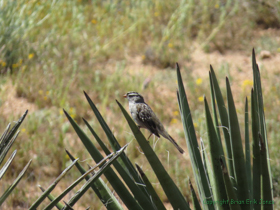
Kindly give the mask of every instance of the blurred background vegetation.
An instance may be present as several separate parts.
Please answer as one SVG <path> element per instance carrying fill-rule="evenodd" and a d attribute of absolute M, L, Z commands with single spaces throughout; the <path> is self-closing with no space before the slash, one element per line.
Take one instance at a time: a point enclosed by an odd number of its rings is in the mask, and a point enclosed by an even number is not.
<path fill-rule="evenodd" d="M 262 1 L 252 0 L 239 1 L 223 0 L 180 0 L 169 1 L 147 0 L 110 0 L 94 1 L 86 0 L 58 1 L 14 0 L 0 0 L 0 114 L 2 119 L 0 123 L 2 130 L 11 122 L 19 117 L 28 108 L 29 114 L 22 126 L 21 133 L 14 147 L 18 149 L 18 154 L 7 179 L 16 175 L 31 158 L 33 159 L 28 176 L 20 185 L 6 203 L 6 209 L 27 208 L 41 192 L 36 184 L 47 185 L 69 164 L 64 148 L 68 149 L 86 165 L 92 163 L 63 114 L 62 108 L 66 109 L 76 121 L 86 129 L 82 122 L 82 117 L 86 118 L 97 132 L 100 128 L 82 93 L 84 89 L 96 104 L 122 146 L 131 141 L 126 154 L 147 171 L 156 187 L 157 181 L 154 175 L 149 173 L 149 168 L 114 100 L 118 99 L 123 104 L 127 103 L 121 96 L 129 91 L 137 91 L 142 94 L 166 126 L 170 134 L 186 149 L 186 146 L 177 103 L 175 62 L 179 62 L 182 70 L 198 137 L 207 138 L 203 107 L 203 94 L 209 97 L 208 78 L 209 65 L 213 64 L 224 92 L 225 88 L 224 78 L 228 75 L 232 84 L 237 107 L 240 112 L 239 120 L 243 124 L 244 118 L 243 114 L 245 97 L 250 95 L 252 85 L 251 50 L 255 47 L 259 60 L 263 84 L 264 98 L 273 179 L 275 190 L 275 201 L 279 202 L 280 165 L 279 142 L 280 118 L 279 75 L 280 53 L 280 2 L 275 0 Z M 193 180 L 188 155 L 182 156 L 167 141 L 154 139 L 155 150 L 171 175 L 180 187 L 185 196 L 190 197 L 186 172 Z M 93 192 L 84 198 L 84 204 L 90 204 L 95 209 L 104 208 Z M 57 190 L 59 192 L 78 175 L 72 173 Z M 107 142 L 105 134 L 100 131 L 99 135 Z"/>

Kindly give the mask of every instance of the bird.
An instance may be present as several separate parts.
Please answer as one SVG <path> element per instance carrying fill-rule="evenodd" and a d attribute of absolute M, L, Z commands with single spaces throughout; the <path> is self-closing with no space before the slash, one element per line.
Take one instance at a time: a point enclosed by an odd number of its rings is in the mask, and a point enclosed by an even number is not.
<path fill-rule="evenodd" d="M 177 148 L 179 152 L 183 154 L 185 152 L 184 151 L 167 132 L 162 124 L 156 115 L 153 111 L 148 104 L 145 103 L 143 96 L 136 92 L 127 92 L 123 97 L 128 99 L 130 112 L 133 119 L 137 124 L 139 129 L 142 128 L 148 129 L 151 133 L 149 137 L 148 136 L 148 141 L 152 134 L 153 134 L 159 138 L 160 138 L 160 135 L 167 139 Z"/>

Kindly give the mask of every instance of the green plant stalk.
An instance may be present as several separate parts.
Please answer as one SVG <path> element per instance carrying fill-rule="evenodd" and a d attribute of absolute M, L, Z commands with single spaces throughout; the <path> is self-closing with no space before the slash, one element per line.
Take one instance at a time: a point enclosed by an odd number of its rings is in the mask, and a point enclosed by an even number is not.
<path fill-rule="evenodd" d="M 11 155 L 5 164 L 1 169 L 0 172 L 0 180 L 1 180 L 3 176 L 9 167 L 15 157 L 15 156 L 17 152 L 17 150 L 15 150 Z"/>
<path fill-rule="evenodd" d="M 31 163 L 32 160 L 30 160 L 20 173 L 18 176 L 5 192 L 3 194 L 0 198 L 0 207 L 6 199 L 14 189 L 22 178 L 26 172 Z"/>
<path fill-rule="evenodd" d="M 208 203 L 213 203 L 212 195 L 211 192 L 210 187 L 208 184 L 206 172 L 203 165 L 201 156 L 200 155 L 200 151 L 196 148 L 199 148 L 198 145 L 195 131 L 186 95 L 178 63 L 177 64 L 177 74 L 178 88 L 178 92 L 177 96 L 179 100 L 178 101 L 185 134 L 186 141 L 191 160 L 193 170 L 195 178 L 199 191 L 200 200 L 203 204 L 205 200 Z M 214 206 L 210 205 L 204 205 L 203 208 L 208 209 L 214 209 Z"/>
<path fill-rule="evenodd" d="M 253 170 L 252 187 L 252 191 L 253 195 L 252 198 L 258 201 L 261 199 L 261 163 L 260 158 L 259 139 L 258 135 L 259 127 L 258 114 L 256 106 L 257 103 L 255 97 L 254 91 L 252 88 L 251 93 L 251 107 L 252 135 L 253 140 L 252 142 L 253 162 Z M 254 210 L 260 210 L 261 208 L 262 207 L 258 204 L 253 203 L 253 206 Z"/>
<path fill-rule="evenodd" d="M 111 164 L 115 161 L 117 160 L 117 159 L 124 151 L 127 147 L 128 145 L 123 146 L 120 150 L 115 152 L 116 153 L 108 156 L 113 156 L 104 164 L 105 163 L 100 163 L 96 165 L 97 166 L 89 170 L 90 171 L 95 168 L 97 167 L 101 168 L 81 187 L 81 189 L 69 200 L 68 204 L 70 205 L 65 208 L 65 210 L 70 209 L 72 209 L 68 207 L 70 206 L 74 206 L 76 202 L 80 199 L 91 186 L 105 171 L 109 169 Z M 76 182 L 83 180 L 86 175 L 88 172 L 86 174 L 81 177 L 75 182 L 71 185 L 74 185 L 79 184 Z M 72 186 L 71 186 L 67 189 L 65 189 L 69 192 L 71 190 Z M 100 161 L 103 162 L 103 161 L 104 160 Z M 63 198 L 62 196 L 61 198 Z M 48 210 L 50 210 L 49 208 Z"/>
<path fill-rule="evenodd" d="M 5 137 L 5 140 L 2 141 L 0 147 L 2 150 L 2 146 L 5 144 L 7 143 L 5 142 L 9 142 L 15 134 L 25 118 L 28 112 L 28 110 L 26 110 L 24 114 L 21 117 L 12 128 Z M 0 151 L 0 155 L 2 152 L 3 151 Z"/>
<path fill-rule="evenodd" d="M 11 125 L 11 124 L 10 122 L 1 136 L 0 141 L 0 148 L 4 147 L 3 146 L 4 143 L 5 145 L 5 140 Z"/>
<path fill-rule="evenodd" d="M 85 96 L 95 115 L 106 134 L 110 144 L 113 150 L 116 151 L 120 149 L 121 147 L 115 137 L 107 124 L 98 110 L 95 105 L 87 94 L 88 93 L 84 92 Z M 120 157 L 121 157 L 121 161 L 119 160 L 121 165 L 125 168 L 124 169 L 128 171 L 128 172 L 133 178 L 136 182 L 141 183 L 142 183 L 142 180 L 140 179 L 138 174 L 136 170 L 131 162 L 128 158 L 124 152 Z"/>
<path fill-rule="evenodd" d="M 273 198 L 273 191 L 272 176 L 270 162 L 268 143 L 267 135 L 266 130 L 265 117 L 263 101 L 262 90 L 260 72 L 258 66 L 258 65 L 256 62 L 255 52 L 253 48 L 252 53 L 252 61 L 253 71 L 254 85 L 254 89 L 255 99 L 257 103 L 256 106 L 258 111 L 259 129 L 260 132 L 263 138 L 266 150 L 267 158 L 267 163 L 269 175 L 269 179 L 271 188 L 271 194 Z"/>
<path fill-rule="evenodd" d="M 203 140 L 201 139 L 200 138 L 201 148 L 202 154 L 203 164 L 207 179 L 209 183 L 213 183 L 214 182 L 213 179 L 214 178 L 212 168 L 211 170 L 211 165 L 206 153 L 206 151 Z M 210 188 L 211 194 L 213 194 L 212 188 Z"/>
<path fill-rule="evenodd" d="M 174 209 L 182 209 L 186 210 L 190 209 L 188 204 L 178 188 L 167 172 L 163 166 L 155 153 L 148 142 L 135 123 L 120 103 L 117 101 L 118 104 L 121 110 L 137 141 L 145 155 L 148 161 L 155 173 L 170 203 Z"/>
<path fill-rule="evenodd" d="M 260 150 L 261 168 L 261 173 L 262 177 L 261 178 L 261 197 L 263 202 L 262 205 L 262 209 L 265 210 L 273 210 L 273 203 L 272 205 L 273 200 L 270 183 L 269 170 L 267 163 L 267 155 L 266 153 L 267 151 L 265 147 L 264 141 L 260 133 L 259 132 L 260 146 Z M 266 204 L 267 201 L 271 202 L 269 203 L 271 204 Z"/>
<path fill-rule="evenodd" d="M 61 209 L 65 206 L 61 203 L 59 201 L 56 205 L 56 207 L 59 209 Z M 52 201 L 55 199 L 55 196 L 50 193 L 48 196 L 49 200 Z M 44 191 L 45 193 L 45 189 L 43 187 L 39 186 L 39 187 L 43 193 Z"/>
<path fill-rule="evenodd" d="M 189 184 L 191 191 L 192 201 L 194 209 L 195 210 L 201 210 L 201 206 L 200 205 L 194 189 L 192 185 L 190 180 L 189 179 Z"/>
<path fill-rule="evenodd" d="M 237 201 L 238 199 L 236 195 L 236 191 L 234 189 L 228 173 L 228 171 L 225 166 L 223 161 L 220 157 L 220 161 L 223 174 L 223 178 L 226 189 L 228 199 L 228 204 L 230 205 L 230 209 L 233 210 L 241 210 L 241 208 L 239 204 L 234 202 L 235 203 L 230 202 L 233 200 L 233 201 Z M 223 202 L 224 202 L 224 200 L 220 200 Z"/>
<path fill-rule="evenodd" d="M 140 206 L 124 185 L 112 168 L 108 168 L 104 173 L 105 176 L 121 199 L 127 207 L 129 209 L 133 209 L 138 210 L 136 209 L 142 210 L 141 206 Z M 91 156 L 94 160 L 96 162 L 98 162 L 104 158 L 88 137 L 72 118 L 71 118 L 69 114 L 64 110 L 64 112 L 69 121 L 80 139 Z"/>
<path fill-rule="evenodd" d="M 8 152 L 11 147 L 15 141 L 20 131 L 18 131 L 13 137 L 10 141 L 7 141 L 7 144 L 3 145 L 2 150 L 0 154 L 0 163 L 2 163 Z"/>
<path fill-rule="evenodd" d="M 123 167 L 124 164 L 121 165 L 118 161 L 115 161 L 113 164 L 116 169 L 122 178 L 133 194 L 141 206 L 145 209 L 152 209 L 153 207 L 153 205 L 146 190 L 145 189 L 141 189 L 136 183 L 137 183 L 130 175 L 128 170 L 125 170 L 125 167 Z M 110 155 L 110 152 L 103 142 L 101 140 L 96 133 L 88 123 L 85 119 L 84 121 L 90 130 L 93 135 L 101 146 L 105 153 L 107 154 L 109 153 Z M 143 184 L 143 181 L 141 180 L 140 184 Z"/>
<path fill-rule="evenodd" d="M 83 189 L 88 189 L 98 177 L 100 177 L 105 170 L 114 162 L 125 149 L 127 146 L 126 144 L 121 150 L 116 152 L 116 154 L 112 153 L 103 159 L 93 167 L 80 177 L 74 182 L 56 198 L 46 207 L 45 208 L 44 210 L 50 210 L 69 192 L 82 181 L 83 181 L 83 179 L 91 173 L 98 167 L 100 167 L 100 168 L 87 182 L 82 188 Z M 69 204 L 70 206 L 74 206 L 74 205 L 79 199 L 86 191 L 86 190 L 82 191 L 78 191 L 74 196 L 75 199 L 71 202 Z M 77 161 L 75 160 L 72 162 L 76 164 Z M 106 163 L 107 159 L 109 159 L 108 162 L 107 161 Z M 89 184 L 90 182 L 91 184 L 91 185 Z"/>
<path fill-rule="evenodd" d="M 210 66 L 210 71 L 212 82 L 213 87 L 214 91 L 220 118 L 222 130 L 223 130 L 224 137 L 225 141 L 227 158 L 226 157 L 227 162 L 227 166 L 230 176 L 234 176 L 234 171 L 233 167 L 232 154 L 230 137 L 229 132 L 229 127 L 228 114 L 220 88 L 214 71 L 211 65 Z"/>
<path fill-rule="evenodd" d="M 136 167 L 139 173 L 145 184 L 145 189 L 146 187 L 148 191 L 151 195 L 151 198 L 156 207 L 157 210 L 166 210 L 165 206 L 164 205 L 160 199 L 158 195 L 150 182 L 146 175 L 141 168 L 141 167 L 136 164 Z"/>
<path fill-rule="evenodd" d="M 224 156 L 221 143 L 218 138 L 212 119 L 207 101 L 205 97 L 204 96 L 205 112 L 207 126 L 208 140 L 209 140 L 210 152 L 211 160 L 213 172 L 213 179 L 214 183 L 212 185 L 212 190 L 216 201 L 227 200 L 226 190 L 224 185 L 222 172 L 219 159 L 222 158 L 224 163 L 223 155 Z M 216 205 L 217 210 L 218 209 L 229 209 L 229 206 L 226 204 L 222 206 L 220 205 Z"/>
<path fill-rule="evenodd" d="M 211 77 L 211 72 L 209 72 L 210 87 L 211 93 L 211 102 L 213 114 L 214 121 L 214 125 L 220 145 L 222 145 L 220 133 L 219 128 L 219 126 L 217 114 L 215 100 L 215 94 L 214 90 L 213 81 Z M 224 158 L 224 153 L 222 148 L 223 156 Z"/>
<path fill-rule="evenodd" d="M 229 128 L 231 140 L 231 144 L 233 157 L 234 171 L 235 178 L 237 185 L 237 196 L 239 200 L 245 200 L 250 198 L 249 195 L 248 181 L 246 171 L 245 160 L 243 151 L 242 142 L 239 125 L 238 119 L 232 94 L 228 78 L 226 78 L 227 95 L 229 120 Z"/>
<path fill-rule="evenodd" d="M 248 104 L 248 100 L 246 96 L 245 105 L 245 123 L 244 121 L 245 127 L 245 146 L 246 170 L 248 181 L 248 185 L 250 193 L 249 192 L 250 200 L 252 200 L 252 186 L 251 169 L 252 169 L 251 162 L 250 142 L 249 139 L 249 119 Z M 252 204 L 251 207 L 252 209 Z"/>
<path fill-rule="evenodd" d="M 123 208 L 120 204 L 116 198 L 104 182 L 100 177 L 92 184 L 94 185 L 91 186 L 94 191 L 98 197 L 105 207 L 109 210 L 122 210 Z M 75 166 L 76 166 L 79 171 L 80 171 L 82 175 L 86 173 L 86 171 L 79 162 L 76 162 Z M 70 152 L 66 150 L 66 152 L 72 161 L 73 161 L 76 159 L 69 153 Z M 84 179 L 89 180 L 91 176 L 87 175 Z"/>
<path fill-rule="evenodd" d="M 55 180 L 45 191 L 32 205 L 29 209 L 30 210 L 36 210 L 38 207 L 44 200 L 49 194 L 54 189 L 58 183 L 70 170 L 75 164 L 75 163 L 79 160 L 77 159 L 69 165 Z"/>

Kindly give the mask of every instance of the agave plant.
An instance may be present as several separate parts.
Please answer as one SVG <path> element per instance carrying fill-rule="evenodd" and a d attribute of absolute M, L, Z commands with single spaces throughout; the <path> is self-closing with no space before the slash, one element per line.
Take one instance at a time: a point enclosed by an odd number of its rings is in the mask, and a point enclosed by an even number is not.
<path fill-rule="evenodd" d="M 254 84 L 251 95 L 251 128 L 249 124 L 248 100 L 245 101 L 245 152 L 244 152 L 239 123 L 228 77 L 226 78 L 227 98 L 227 109 L 213 69 L 210 65 L 209 77 L 211 92 L 212 115 L 206 98 L 204 98 L 209 150 L 206 150 L 203 141 L 198 142 L 180 71 L 179 65 L 177 64 L 178 91 L 177 96 L 189 154 L 198 192 L 198 197 L 190 181 L 190 186 L 194 209 L 273 209 L 272 183 L 268 151 L 268 141 L 266 132 L 260 74 L 253 50 L 253 66 Z M 108 163 L 106 171 L 102 171 L 118 197 L 128 209 L 138 210 L 162 210 L 166 208 L 145 173 L 138 165 L 135 166 L 125 153 L 119 152 L 117 161 L 112 162 L 115 172 Z M 191 208 L 188 202 L 167 172 L 160 160 L 140 130 L 122 105 L 117 101 L 122 113 L 155 174 L 173 209 L 187 210 Z M 79 180 L 85 178 L 93 181 L 90 185 L 107 209 L 124 209 L 118 200 L 100 177 L 93 180 L 73 156 L 68 152 L 69 157 L 73 160 L 78 169 L 83 175 Z M 96 163 L 104 160 L 104 158 L 90 139 L 69 115 L 66 111 L 65 114 L 87 150 Z M 115 152 L 123 150 L 90 97 L 85 93 L 87 99 L 100 124 L 105 132 L 110 143 L 111 149 Z M 111 152 L 88 122 L 84 119 L 85 123 L 105 154 L 111 156 Z M 73 198 L 66 205 L 58 204 L 58 209 L 70 209 L 79 198 Z M 56 205 L 62 196 L 58 196 L 56 199 L 45 190 L 45 196 L 56 202 L 49 205 L 47 209 Z M 252 134 L 252 147 L 249 138 L 250 127 Z M 223 139 L 220 133 L 221 128 L 223 132 Z"/>
<path fill-rule="evenodd" d="M 100 184 L 99 178 L 110 166 L 123 152 L 127 146 L 127 145 L 120 149 L 120 150 L 110 154 L 106 157 L 101 160 L 93 167 L 86 172 L 79 163 L 77 158 L 76 160 L 68 151 L 66 151 L 69 156 L 73 161 L 56 179 L 50 186 L 46 189 L 40 186 L 38 187 L 44 192 L 32 205 L 29 209 L 32 210 L 36 210 L 40 204 L 44 201 L 47 196 L 51 202 L 45 207 L 44 206 L 44 210 L 49 210 L 56 206 L 59 209 L 71 209 L 80 198 L 86 193 L 89 188 L 92 188 L 98 194 L 97 188 L 98 190 L 99 185 L 104 186 L 106 185 L 103 182 Z M 75 164 L 80 171 L 83 174 L 66 189 L 59 195 L 55 197 L 51 192 L 52 192 L 59 182 L 70 170 Z M 71 199 L 67 202 L 64 201 L 64 205 L 60 202 L 64 197 L 80 183 L 84 180 L 86 178 L 86 182 Z M 99 198 L 102 199 L 102 197 Z"/>
<path fill-rule="evenodd" d="M 9 124 L 2 135 L 0 139 L 0 163 L 1 165 L 6 156 L 12 145 L 16 139 L 19 133 L 18 129 L 25 118 L 28 112 L 28 109 L 23 115 L 15 124 L 11 129 L 11 124 Z M 12 192 L 20 181 L 31 163 L 31 159 L 23 169 L 11 185 L 8 187 L 0 198 L 0 207 L 6 199 Z M 14 151 L 0 170 L 0 179 L 3 179 L 2 178 L 12 162 L 16 156 L 17 150 L 14 150 Z"/>
<path fill-rule="evenodd" d="M 207 101 L 204 97 L 206 118 L 211 164 L 207 160 L 203 143 L 201 147 L 202 158 L 197 148 L 199 148 L 186 96 L 178 64 L 177 66 L 178 86 L 179 86 L 178 99 L 188 147 L 197 186 L 198 185 L 200 201 L 204 209 L 273 209 L 272 180 L 270 168 L 268 148 L 268 142 L 266 130 L 260 74 L 258 66 L 256 62 L 254 49 L 252 59 L 254 83 L 251 95 L 251 130 L 253 138 L 251 150 L 249 138 L 249 125 L 248 102 L 247 97 L 245 104 L 245 156 L 244 153 L 240 129 L 234 102 L 228 78 L 226 78 L 227 98 L 227 110 L 213 69 L 211 65 L 209 74 L 211 93 L 211 101 L 213 113 L 212 119 Z M 224 142 L 226 150 L 223 149 L 220 131 L 222 127 L 224 138 Z M 216 105 L 219 113 L 220 125 L 217 115 Z M 253 157 L 253 164 L 251 164 L 251 157 Z M 210 172 L 212 168 L 213 173 Z"/>

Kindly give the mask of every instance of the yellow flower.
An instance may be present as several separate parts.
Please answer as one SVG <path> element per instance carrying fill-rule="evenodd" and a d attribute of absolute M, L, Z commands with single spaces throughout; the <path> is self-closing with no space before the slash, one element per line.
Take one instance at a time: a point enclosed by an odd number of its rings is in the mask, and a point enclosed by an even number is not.
<path fill-rule="evenodd" d="M 3 61 L 2 64 L 3 68 L 4 67 L 6 66 L 6 62 Z"/>
<path fill-rule="evenodd" d="M 96 19 L 92 19 L 91 22 L 91 23 L 96 24 L 97 24 L 97 20 Z"/>
<path fill-rule="evenodd" d="M 46 101 L 48 98 L 49 97 L 45 96 L 42 98 Z"/>
<path fill-rule="evenodd" d="M 63 110 L 60 110 L 59 113 L 61 115 L 63 115 L 64 111 L 63 113 Z"/>
<path fill-rule="evenodd" d="M 18 66 L 18 64 L 16 63 L 14 64 L 12 64 L 12 68 L 17 68 Z"/>
<path fill-rule="evenodd" d="M 280 48 L 277 48 L 277 52 L 279 52 L 280 54 Z"/>
<path fill-rule="evenodd" d="M 249 86 L 250 87 L 254 86 L 253 85 L 253 81 L 251 80 L 244 80 L 242 84 L 242 88 L 244 89 Z"/>
<path fill-rule="evenodd" d="M 23 61 L 23 59 L 20 59 L 19 61 L 19 65 L 21 65 Z"/>
<path fill-rule="evenodd" d="M 145 60 L 146 56 L 144 55 L 141 56 L 142 60 Z"/>
<path fill-rule="evenodd" d="M 200 78 L 199 77 L 196 81 L 196 84 L 199 85 L 202 83 L 202 79 Z"/>
<path fill-rule="evenodd" d="M 219 4 L 215 4 L 215 8 L 218 9 L 219 8 Z"/>
<path fill-rule="evenodd" d="M 43 90 L 39 90 L 38 93 L 41 95 L 43 95 Z"/>
<path fill-rule="evenodd" d="M 155 17 L 158 17 L 159 15 L 158 11 L 157 13 L 156 11 L 154 14 Z"/>
<path fill-rule="evenodd" d="M 194 127 L 197 128 L 198 126 L 198 124 L 197 123 L 193 123 Z"/>
<path fill-rule="evenodd" d="M 26 130 L 27 129 L 23 128 L 20 130 L 24 133 Z"/>
<path fill-rule="evenodd" d="M 70 117 L 74 119 L 76 115 L 74 114 L 69 115 L 72 116 Z"/>
<path fill-rule="evenodd" d="M 173 47 L 173 44 L 172 43 L 168 43 L 168 47 L 171 48 Z"/>
<path fill-rule="evenodd" d="M 175 118 L 172 118 L 171 122 L 169 123 L 171 124 L 175 124 L 179 121 Z"/>
<path fill-rule="evenodd" d="M 28 59 L 32 59 L 34 57 L 34 53 L 32 53 L 28 55 Z"/>
<path fill-rule="evenodd" d="M 201 95 L 198 99 L 199 102 L 202 102 L 204 99 L 203 95 L 202 97 Z"/>
<path fill-rule="evenodd" d="M 50 91 L 46 91 L 46 95 L 49 95 L 50 93 Z"/>
<path fill-rule="evenodd" d="M 179 114 L 179 112 L 178 111 L 174 111 L 173 114 L 173 115 L 178 116 Z"/>

